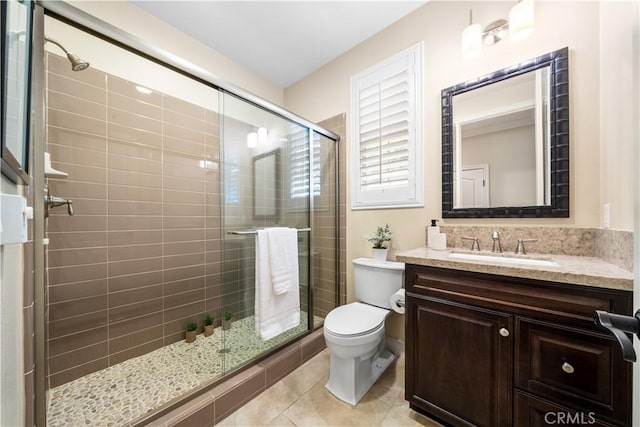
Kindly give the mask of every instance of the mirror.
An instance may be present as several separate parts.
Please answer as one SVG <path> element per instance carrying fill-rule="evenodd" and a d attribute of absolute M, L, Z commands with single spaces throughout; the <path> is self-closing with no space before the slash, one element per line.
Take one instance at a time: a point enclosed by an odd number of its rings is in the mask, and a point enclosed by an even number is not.
<path fill-rule="evenodd" d="M 0 17 L 2 32 L 2 58 L 0 62 L 1 76 L 0 90 L 2 102 L 0 110 L 2 116 L 0 155 L 3 174 L 16 183 L 21 182 L 29 184 L 29 151 L 28 147 L 29 131 L 30 82 L 32 2 L 28 0 L 14 1 L 0 1 Z"/>
<path fill-rule="evenodd" d="M 253 157 L 253 161 L 254 215 L 254 219 L 277 219 L 279 214 L 280 186 L 279 156 L 280 150 L 276 150 Z"/>
<path fill-rule="evenodd" d="M 564 48 L 442 91 L 442 153 L 443 218 L 569 217 L 569 109 L 568 86 L 568 48 Z"/>

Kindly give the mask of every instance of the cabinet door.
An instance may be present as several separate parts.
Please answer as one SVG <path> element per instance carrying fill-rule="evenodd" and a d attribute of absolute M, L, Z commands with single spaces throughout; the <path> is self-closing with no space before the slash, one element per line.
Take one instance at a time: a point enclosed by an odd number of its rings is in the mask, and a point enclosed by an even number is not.
<path fill-rule="evenodd" d="M 407 300 L 407 336 L 406 397 L 413 408 L 420 409 L 454 425 L 468 425 L 492 427 L 510 426 L 512 417 L 512 317 L 508 314 L 435 299 L 410 297 Z"/>

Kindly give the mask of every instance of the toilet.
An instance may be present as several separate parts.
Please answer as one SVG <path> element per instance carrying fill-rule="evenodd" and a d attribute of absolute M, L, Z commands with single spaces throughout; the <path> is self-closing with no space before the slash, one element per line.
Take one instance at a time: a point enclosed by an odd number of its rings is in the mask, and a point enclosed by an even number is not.
<path fill-rule="evenodd" d="M 352 261 L 355 274 L 355 296 L 358 301 L 333 309 L 326 317 L 324 323 L 324 337 L 330 353 L 330 372 L 326 388 L 338 398 L 355 406 L 385 370 L 393 361 L 395 357 L 385 346 L 385 320 L 392 310 L 389 298 L 403 286 L 405 263 L 393 262 L 381 262 L 366 258 L 359 258 Z"/>

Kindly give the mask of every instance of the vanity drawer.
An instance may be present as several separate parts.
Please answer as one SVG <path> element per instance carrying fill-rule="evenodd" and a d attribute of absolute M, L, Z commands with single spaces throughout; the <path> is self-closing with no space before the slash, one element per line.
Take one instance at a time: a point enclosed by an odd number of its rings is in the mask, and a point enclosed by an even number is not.
<path fill-rule="evenodd" d="M 593 412 L 588 412 L 571 410 L 546 400 L 540 399 L 516 390 L 514 409 L 514 427 L 546 427 L 556 425 L 607 427 L 611 426 L 598 420 Z"/>
<path fill-rule="evenodd" d="M 533 317 L 543 319 L 552 323 L 561 323 L 585 329 L 597 330 L 593 322 L 594 311 L 599 310 L 630 315 L 632 310 L 629 292 L 528 279 L 518 278 L 424 266 L 409 265 L 405 268 L 405 286 L 408 293 L 458 302 L 503 311 L 507 311 L 523 317 Z"/>
<path fill-rule="evenodd" d="M 572 328 L 567 328 L 527 319 L 516 318 L 515 386 L 571 407 L 577 407 L 597 413 L 600 418 L 628 425 L 630 418 L 629 390 L 631 378 L 631 365 L 623 361 L 617 343 L 613 340 L 591 332 Z"/>

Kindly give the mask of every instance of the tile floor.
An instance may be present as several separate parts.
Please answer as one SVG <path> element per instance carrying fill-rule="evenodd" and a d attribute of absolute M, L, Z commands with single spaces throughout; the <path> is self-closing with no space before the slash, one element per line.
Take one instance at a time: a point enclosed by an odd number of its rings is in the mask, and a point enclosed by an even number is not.
<path fill-rule="evenodd" d="M 265 342 L 256 335 L 253 316 L 235 321 L 230 329 L 223 332 L 221 328 L 216 328 L 213 335 L 209 337 L 199 334 L 194 343 L 176 342 L 141 356 L 133 358 L 49 390 L 49 405 L 47 413 L 47 423 L 48 427 L 91 426 L 105 427 L 127 425 L 187 391 L 212 380 L 248 362 L 257 356 L 306 331 L 307 319 L 306 313 L 302 312 L 300 325 Z M 219 355 L 220 348 L 225 348 L 229 351 Z M 183 368 L 187 361 L 190 369 Z M 315 322 L 323 319 L 316 317 Z"/>
<path fill-rule="evenodd" d="M 417 426 L 440 427 L 439 424 L 411 410 L 404 398 L 404 353 L 388 369 L 358 404 L 354 407 L 335 398 L 325 387 L 329 370 L 329 353 L 326 349 L 219 423 L 218 426 Z"/>

